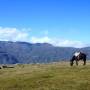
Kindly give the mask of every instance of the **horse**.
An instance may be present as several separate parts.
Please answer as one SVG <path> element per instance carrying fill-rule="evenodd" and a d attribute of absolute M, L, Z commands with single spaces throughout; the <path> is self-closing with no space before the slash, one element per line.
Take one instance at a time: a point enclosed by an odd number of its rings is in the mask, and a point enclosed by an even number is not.
<path fill-rule="evenodd" d="M 70 65 L 73 66 L 74 62 L 75 59 L 76 63 L 77 67 L 78 66 L 78 62 L 79 60 L 83 60 L 84 64 L 82 65 L 86 65 L 86 54 L 81 52 L 76 52 L 73 56 L 70 61 Z"/>

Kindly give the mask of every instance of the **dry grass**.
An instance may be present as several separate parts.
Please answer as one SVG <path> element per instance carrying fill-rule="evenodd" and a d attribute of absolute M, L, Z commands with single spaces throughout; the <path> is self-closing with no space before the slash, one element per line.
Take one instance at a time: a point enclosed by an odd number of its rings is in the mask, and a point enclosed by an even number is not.
<path fill-rule="evenodd" d="M 0 90 L 90 90 L 90 62 L 88 62 L 86 66 L 83 66 L 81 61 L 80 63 L 79 61 L 79 66 L 73 65 L 75 66 L 71 67 L 69 66 L 69 62 L 60 62 L 58 63 L 42 64 L 28 64 L 22 65 L 24 64 L 18 65 L 16 65 L 15 68 L 10 68 L 0 69 Z"/>

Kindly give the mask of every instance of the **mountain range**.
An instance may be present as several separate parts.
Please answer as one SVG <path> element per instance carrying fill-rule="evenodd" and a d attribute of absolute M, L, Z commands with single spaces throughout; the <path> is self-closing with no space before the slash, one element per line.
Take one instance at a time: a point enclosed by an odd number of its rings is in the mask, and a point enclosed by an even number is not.
<path fill-rule="evenodd" d="M 62 61 L 66 61 L 70 60 L 70 59 L 72 56 L 74 52 L 79 51 L 83 52 L 87 54 L 87 58 L 89 61 L 90 57 L 90 47 L 79 48 L 69 47 L 57 47 L 52 45 L 48 43 L 34 43 L 36 44 L 25 42 L 18 42 L 4 41 L 0 41 L 0 64 L 9 64 L 24 63 L 28 64 L 31 63 L 46 63 L 55 62 Z"/>

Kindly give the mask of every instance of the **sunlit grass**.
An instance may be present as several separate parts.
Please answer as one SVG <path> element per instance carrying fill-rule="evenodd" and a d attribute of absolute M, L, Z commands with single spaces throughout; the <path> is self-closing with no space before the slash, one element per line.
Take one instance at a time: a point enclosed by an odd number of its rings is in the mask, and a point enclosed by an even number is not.
<path fill-rule="evenodd" d="M 33 64 L 17 65 L 13 68 L 10 68 L 0 69 L 0 90 L 90 90 L 90 62 L 88 62 L 86 66 L 83 66 L 81 62 L 80 62 L 79 66 L 73 65 L 75 66 L 71 67 L 69 66 L 69 62 L 58 62 L 60 63 L 43 64 Z"/>

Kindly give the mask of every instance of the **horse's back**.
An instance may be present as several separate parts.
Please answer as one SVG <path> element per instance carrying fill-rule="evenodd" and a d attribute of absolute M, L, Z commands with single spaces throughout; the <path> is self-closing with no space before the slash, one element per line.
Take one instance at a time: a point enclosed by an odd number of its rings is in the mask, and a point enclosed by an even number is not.
<path fill-rule="evenodd" d="M 87 60 L 86 59 L 86 54 L 81 52 L 78 57 L 79 57 L 79 59 Z"/>

